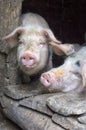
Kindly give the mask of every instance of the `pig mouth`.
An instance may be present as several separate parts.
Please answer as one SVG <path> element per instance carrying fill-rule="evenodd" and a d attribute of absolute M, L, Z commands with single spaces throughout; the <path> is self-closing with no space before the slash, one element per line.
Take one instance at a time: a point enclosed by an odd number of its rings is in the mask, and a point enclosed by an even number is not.
<path fill-rule="evenodd" d="M 36 63 L 34 59 L 31 59 L 27 61 L 26 62 L 23 58 L 22 62 L 22 66 L 24 66 L 26 68 L 34 68 L 36 65 Z"/>

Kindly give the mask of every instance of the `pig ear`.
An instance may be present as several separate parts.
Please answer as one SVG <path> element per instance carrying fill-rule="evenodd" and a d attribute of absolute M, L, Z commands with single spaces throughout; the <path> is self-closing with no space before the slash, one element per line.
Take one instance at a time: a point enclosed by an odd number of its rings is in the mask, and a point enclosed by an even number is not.
<path fill-rule="evenodd" d="M 59 55 L 57 54 L 64 55 L 68 56 L 74 53 L 75 52 L 74 45 L 70 44 L 61 44 L 59 45 L 55 45 L 53 46 L 53 50 L 55 53 L 55 54 Z M 57 52 L 60 51 L 60 53 Z"/>
<path fill-rule="evenodd" d="M 52 46 L 54 53 L 61 56 L 64 55 L 69 55 L 73 53 L 74 53 L 74 46 L 71 44 L 62 44 L 62 42 L 55 38 L 54 34 L 53 33 L 50 29 L 46 29 L 44 32 L 49 41 L 48 43 Z"/>
<path fill-rule="evenodd" d="M 43 32 L 45 36 L 46 36 L 49 41 L 50 44 L 50 42 L 54 42 L 54 45 L 55 43 L 59 44 L 63 43 L 57 39 L 56 38 L 53 33 L 50 29 L 45 29 Z M 52 44 L 53 44 L 53 43 L 52 43 Z"/>
<path fill-rule="evenodd" d="M 24 28 L 23 27 L 19 27 L 17 28 L 13 31 L 13 32 L 8 35 L 2 38 L 4 39 L 1 40 L 5 40 L 8 44 L 9 43 L 10 46 L 13 47 L 17 45 L 18 41 L 19 34 L 20 36 L 21 34 L 24 30 Z"/>

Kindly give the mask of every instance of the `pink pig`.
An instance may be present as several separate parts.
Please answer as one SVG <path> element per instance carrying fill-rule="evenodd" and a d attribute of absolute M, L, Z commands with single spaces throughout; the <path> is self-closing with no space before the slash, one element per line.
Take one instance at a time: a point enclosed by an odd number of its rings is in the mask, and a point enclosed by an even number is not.
<path fill-rule="evenodd" d="M 3 38 L 11 47 L 18 46 L 17 51 L 17 58 L 20 69 L 26 74 L 30 76 L 38 73 L 39 71 L 44 70 L 44 69 L 47 65 L 47 68 L 52 67 L 52 50 L 51 52 L 50 49 L 51 47 L 52 49 L 56 54 L 61 55 L 68 55 L 74 52 L 74 50 L 73 45 L 69 44 L 62 45 L 60 41 L 56 39 L 53 33 L 49 27 L 46 21 L 42 17 L 37 14 L 32 13 L 28 13 L 24 15 L 23 14 L 22 20 L 22 24 L 21 26 L 16 28 L 13 32 Z"/>
<path fill-rule="evenodd" d="M 81 92 L 86 86 L 86 47 L 82 47 L 79 51 L 74 54 L 73 54 L 70 56 L 65 60 L 64 64 L 59 67 L 51 69 L 51 70 L 42 74 L 40 80 L 43 85 L 48 89 L 55 90 L 59 90 L 63 92 L 67 92 L 73 90 L 71 91 Z"/>

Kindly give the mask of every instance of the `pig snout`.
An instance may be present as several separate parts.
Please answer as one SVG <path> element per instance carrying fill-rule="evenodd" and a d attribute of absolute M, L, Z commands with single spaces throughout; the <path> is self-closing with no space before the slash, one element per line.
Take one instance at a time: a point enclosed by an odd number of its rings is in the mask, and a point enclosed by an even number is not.
<path fill-rule="evenodd" d="M 21 62 L 23 66 L 30 68 L 34 66 L 37 61 L 37 60 L 36 56 L 30 53 L 24 53 L 21 57 Z"/>
<path fill-rule="evenodd" d="M 53 73 L 43 73 L 41 76 L 40 80 L 43 85 L 48 88 L 49 86 L 50 88 L 52 84 L 55 80 L 55 77 Z"/>

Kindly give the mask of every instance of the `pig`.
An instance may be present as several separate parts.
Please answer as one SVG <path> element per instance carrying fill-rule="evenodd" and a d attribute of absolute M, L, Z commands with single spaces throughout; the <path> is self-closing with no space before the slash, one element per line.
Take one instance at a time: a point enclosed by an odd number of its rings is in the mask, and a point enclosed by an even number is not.
<path fill-rule="evenodd" d="M 17 47 L 17 58 L 18 64 L 23 73 L 24 73 L 29 76 L 31 76 L 37 74 L 43 70 L 44 72 L 45 68 L 47 68 L 46 70 L 52 67 L 52 50 L 58 55 L 68 55 L 74 52 L 74 50 L 73 45 L 69 44 L 65 44 L 65 45 L 60 42 L 54 35 L 45 19 L 39 15 L 34 13 L 26 13 L 28 14 L 24 14 L 21 19 L 21 25 L 18 27 L 12 32 L 8 35 L 3 38 L 8 45 L 10 45 L 11 48 L 16 47 Z"/>
<path fill-rule="evenodd" d="M 44 87 L 46 87 L 48 89 L 56 91 L 67 92 L 73 91 L 78 92 L 83 92 L 81 91 L 85 90 L 86 84 L 86 46 L 83 46 L 82 48 L 73 54 L 67 57 L 62 65 L 58 67 L 54 68 L 53 68 L 50 70 L 46 72 L 41 75 L 40 80 Z"/>

